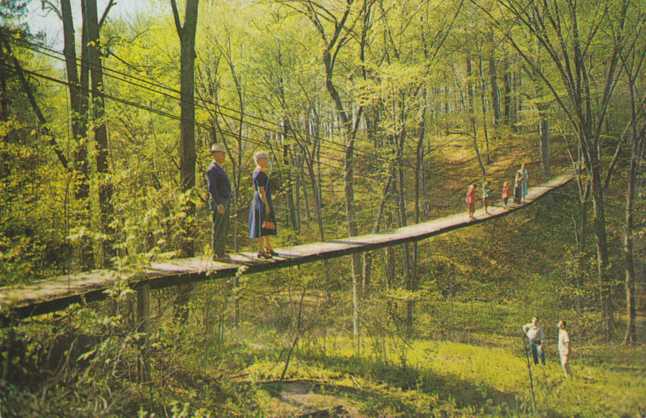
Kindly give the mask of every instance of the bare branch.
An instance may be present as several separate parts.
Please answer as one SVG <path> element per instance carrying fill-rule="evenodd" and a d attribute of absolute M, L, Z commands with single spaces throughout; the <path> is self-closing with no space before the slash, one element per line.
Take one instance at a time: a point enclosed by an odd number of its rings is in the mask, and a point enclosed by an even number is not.
<path fill-rule="evenodd" d="M 99 31 L 100 31 L 111 9 L 117 4 L 115 0 L 110 0 L 103 13 L 99 21 L 98 25 Z"/>
<path fill-rule="evenodd" d="M 41 7 L 43 11 L 52 11 L 58 16 L 61 21 L 63 20 L 62 14 L 59 8 L 49 0 L 41 0 Z"/>
<path fill-rule="evenodd" d="M 179 37 L 180 41 L 182 40 L 182 32 L 183 30 L 181 22 L 177 5 L 176 0 L 170 0 L 172 10 L 174 19 L 175 26 Z"/>

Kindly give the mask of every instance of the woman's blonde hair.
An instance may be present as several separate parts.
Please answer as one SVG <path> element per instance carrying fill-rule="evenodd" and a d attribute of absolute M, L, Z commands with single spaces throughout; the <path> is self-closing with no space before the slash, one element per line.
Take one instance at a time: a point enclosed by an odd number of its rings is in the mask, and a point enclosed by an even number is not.
<path fill-rule="evenodd" d="M 269 158 L 268 153 L 264 151 L 259 151 L 255 153 L 253 157 L 255 163 L 258 164 L 258 161 L 261 160 L 268 160 Z"/>

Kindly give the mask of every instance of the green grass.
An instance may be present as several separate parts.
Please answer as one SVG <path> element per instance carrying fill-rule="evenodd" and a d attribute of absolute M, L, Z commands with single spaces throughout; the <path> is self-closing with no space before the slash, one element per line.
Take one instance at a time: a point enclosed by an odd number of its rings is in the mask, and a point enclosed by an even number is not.
<path fill-rule="evenodd" d="M 389 350 L 385 357 L 366 346 L 360 357 L 353 356 L 351 340 L 344 338 L 335 338 L 335 343 L 324 353 L 318 350 L 300 351 L 290 367 L 289 379 L 314 379 L 376 392 L 381 396 L 352 396 L 365 414 L 371 412 L 376 397 L 388 405 L 392 414 L 414 415 L 435 414 L 442 410 L 450 415 L 499 415 L 510 416 L 531 414 L 532 410 L 526 360 L 521 349 L 521 343 L 506 341 L 508 346 L 518 346 L 514 349 L 424 339 L 415 341 L 403 350 L 395 348 Z M 584 347 L 581 351 L 596 350 L 598 357 L 593 361 L 579 361 L 575 354 L 572 366 L 575 378 L 565 379 L 555 356 L 548 356 L 548 366 L 532 367 L 538 416 L 638 416 L 646 410 L 646 349 L 639 348 L 628 351 L 620 347 Z M 283 368 L 271 361 L 259 361 L 248 369 L 257 380 L 277 378 Z M 394 339 L 388 339 L 386 344 L 393 347 L 398 345 Z M 611 359 L 614 366 L 610 367 L 603 358 Z"/>

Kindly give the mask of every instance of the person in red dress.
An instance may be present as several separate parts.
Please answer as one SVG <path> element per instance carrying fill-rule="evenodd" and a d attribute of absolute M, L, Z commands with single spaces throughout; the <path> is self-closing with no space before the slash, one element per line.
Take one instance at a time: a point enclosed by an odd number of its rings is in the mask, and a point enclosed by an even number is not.
<path fill-rule="evenodd" d="M 465 200 L 468 210 L 469 218 L 472 220 L 476 219 L 475 218 L 474 214 L 475 212 L 475 197 L 476 187 L 478 187 L 474 184 L 470 184 L 468 188 Z"/>
<path fill-rule="evenodd" d="M 509 208 L 508 207 L 508 201 L 511 194 L 510 193 L 510 186 L 508 181 L 503 182 L 502 194 L 502 198 L 504 205 L 505 209 Z"/>

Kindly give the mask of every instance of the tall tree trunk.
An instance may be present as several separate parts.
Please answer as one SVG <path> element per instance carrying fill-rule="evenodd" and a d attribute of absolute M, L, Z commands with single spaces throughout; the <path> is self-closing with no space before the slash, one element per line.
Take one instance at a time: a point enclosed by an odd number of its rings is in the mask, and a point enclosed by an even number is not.
<path fill-rule="evenodd" d="M 449 88 L 448 84 L 445 84 L 443 89 L 443 93 L 444 113 L 445 114 L 444 121 L 445 129 L 444 129 L 446 137 L 447 136 L 449 135 L 449 123 L 446 117 L 446 115 L 448 115 L 450 111 L 449 96 Z"/>
<path fill-rule="evenodd" d="M 105 236 L 102 247 L 104 262 L 109 262 L 114 255 L 113 245 L 115 231 L 111 226 L 113 218 L 112 196 L 113 192 L 111 180 L 109 176 L 108 149 L 108 140 L 105 116 L 105 107 L 103 94 L 104 90 L 103 79 L 103 70 L 100 53 L 100 31 L 97 7 L 97 0 L 84 0 L 85 2 L 87 36 L 88 60 L 91 76 L 92 104 L 94 124 L 94 133 L 96 144 L 96 166 L 99 177 L 99 201 L 101 230 Z"/>
<path fill-rule="evenodd" d="M 181 132 L 179 148 L 180 152 L 180 186 L 183 193 L 189 193 L 195 188 L 195 166 L 196 160 L 195 137 L 195 109 L 194 105 L 195 83 L 195 43 L 199 0 L 186 0 L 184 20 L 184 24 L 181 23 L 176 0 L 170 0 L 176 28 L 180 42 L 180 86 L 181 108 Z M 182 237 L 180 250 L 183 256 L 194 256 L 194 244 L 193 246 L 195 205 L 189 200 L 185 205 L 184 209 L 187 221 L 183 226 L 184 232 Z M 175 311 L 176 318 L 184 324 L 188 319 L 189 312 L 188 303 L 193 285 L 181 286 L 176 300 Z"/>
<path fill-rule="evenodd" d="M 483 61 L 482 52 L 480 52 L 478 59 L 479 79 L 480 91 L 481 105 L 483 125 L 483 130 L 485 142 L 485 148 L 486 158 L 487 164 L 491 164 L 492 160 L 489 145 L 488 123 L 487 118 L 486 95 L 486 85 L 483 72 Z"/>
<path fill-rule="evenodd" d="M 76 41 L 73 15 L 70 0 L 61 0 L 61 16 L 63 24 L 64 52 L 70 103 L 72 133 L 75 143 L 74 157 L 76 174 L 75 197 L 79 200 L 82 211 L 78 214 L 81 218 L 77 221 L 81 225 L 89 225 L 91 220 L 89 193 L 90 189 L 89 182 L 90 171 L 88 161 L 88 155 L 86 142 L 87 138 L 87 118 L 89 87 L 89 67 L 87 63 L 87 32 L 85 10 L 85 3 L 81 1 L 82 25 L 80 78 L 77 64 Z M 82 237 L 77 248 L 80 264 L 83 269 L 91 269 L 95 263 L 90 238 Z"/>
<path fill-rule="evenodd" d="M 389 169 L 389 175 L 383 189 L 378 211 L 372 229 L 373 234 L 379 233 L 382 227 L 386 204 L 390 195 L 390 191 L 394 178 L 394 171 Z M 364 253 L 363 259 L 362 282 L 362 296 L 366 296 L 370 288 L 372 276 L 372 269 L 373 253 L 368 251 Z"/>
<path fill-rule="evenodd" d="M 283 160 L 285 165 L 286 175 L 286 191 L 288 207 L 288 221 L 292 229 L 295 231 L 299 231 L 294 198 L 294 182 L 292 158 L 288 141 L 288 133 L 290 128 L 288 120 L 285 118 L 282 123 L 283 129 L 282 137 L 283 147 Z"/>
<path fill-rule="evenodd" d="M 504 120 L 506 125 L 510 127 L 512 120 L 512 78 L 508 55 L 503 58 L 504 84 L 503 105 L 504 115 Z"/>
<path fill-rule="evenodd" d="M 641 157 L 645 142 L 644 137 L 646 133 L 646 123 L 640 133 L 638 132 L 637 122 L 638 107 L 636 100 L 635 78 L 628 74 L 629 82 L 631 109 L 631 126 L 632 136 L 631 149 L 626 196 L 626 201 L 623 245 L 627 323 L 623 344 L 632 345 L 637 343 L 636 315 L 637 311 L 635 266 L 634 261 L 634 247 L 633 238 L 635 199 L 637 192 L 637 184 L 640 173 Z"/>
<path fill-rule="evenodd" d="M 5 66 L 0 66 L 0 121 L 7 121 L 9 114 L 10 101 L 8 93 L 7 83 L 9 76 Z M 5 55 L 3 46 L 0 44 L 0 61 L 4 63 L 9 61 Z"/>
<path fill-rule="evenodd" d="M 486 169 L 481 157 L 477 137 L 477 129 L 475 117 L 474 96 L 472 61 L 471 51 L 467 51 L 466 58 L 467 91 L 467 96 L 468 102 L 467 109 L 474 149 L 481 169 L 481 173 L 483 177 L 486 176 Z"/>
<path fill-rule="evenodd" d="M 72 118 L 71 125 L 74 138 L 76 141 L 81 136 L 80 132 L 79 119 L 81 112 L 81 95 L 78 72 L 75 42 L 75 31 L 71 5 L 69 0 L 60 0 L 61 10 L 61 16 L 63 24 L 63 30 L 64 44 L 63 48 L 70 99 L 70 105 L 72 113 Z"/>
<path fill-rule="evenodd" d="M 490 32 L 489 55 L 489 61 L 488 65 L 489 71 L 489 76 L 491 87 L 492 106 L 494 114 L 494 127 L 495 131 L 499 127 L 501 120 L 501 114 L 499 93 L 496 58 L 495 53 L 494 36 L 493 32 Z"/>
<path fill-rule="evenodd" d="M 512 128 L 516 133 L 518 130 L 518 124 L 520 120 L 520 113 L 522 109 L 522 95 L 520 94 L 522 85 L 522 73 L 519 71 L 514 71 L 512 81 L 513 81 L 512 88 L 512 104 L 513 102 L 512 111 Z"/>
<path fill-rule="evenodd" d="M 541 164 L 543 169 L 543 173 L 546 178 L 551 177 L 550 149 L 549 146 L 550 141 L 549 132 L 549 122 L 547 116 L 547 105 L 538 105 L 539 113 L 539 122 L 540 144 L 540 148 Z"/>
<path fill-rule="evenodd" d="M 415 170 L 416 174 L 415 183 L 415 223 L 420 223 L 422 210 L 420 203 L 421 203 L 422 188 L 425 187 L 424 171 L 424 144 L 426 133 L 426 124 L 427 94 L 426 89 L 422 87 L 423 106 L 422 113 L 418 127 L 418 138 L 416 150 L 416 157 Z M 410 290 L 415 292 L 418 288 L 418 283 L 417 270 L 419 255 L 419 247 L 417 242 L 412 243 L 412 258 L 410 276 Z M 407 316 L 409 324 L 409 332 L 413 330 L 413 319 L 415 305 L 415 301 L 408 301 L 408 309 Z M 403 170 L 402 166 L 399 170 Z"/>
<path fill-rule="evenodd" d="M 171 0 L 177 31 L 180 41 L 180 86 L 181 110 L 180 163 L 180 186 L 182 192 L 189 193 L 195 186 L 195 166 L 196 160 L 195 137 L 195 108 L 194 104 L 195 84 L 195 43 L 199 0 L 186 0 L 184 21 L 183 26 L 180 22 L 179 14 L 175 0 Z M 182 238 L 181 249 L 184 256 L 192 256 L 194 252 L 193 239 L 193 225 L 190 220 L 184 227 L 185 233 Z M 186 219 L 193 219 L 195 212 L 195 204 L 188 202 L 185 207 Z"/>
<path fill-rule="evenodd" d="M 601 166 L 596 149 L 590 149 L 590 167 L 592 186 L 592 192 L 593 212 L 594 216 L 593 223 L 593 228 L 596 240 L 597 266 L 597 271 L 599 282 L 603 315 L 605 326 L 606 340 L 610 341 L 614 329 L 612 294 L 612 285 L 608 276 L 609 259 L 606 227 L 604 193 L 602 181 Z"/>
<path fill-rule="evenodd" d="M 342 123 L 342 129 L 345 139 L 344 170 L 344 192 L 346 211 L 347 231 L 350 236 L 357 236 L 358 230 L 355 218 L 354 195 L 354 150 L 356 135 L 351 119 L 346 111 L 340 96 L 333 81 L 333 73 L 334 65 L 330 50 L 324 50 L 323 59 L 326 71 L 326 88 L 334 103 Z M 353 334 L 357 351 L 359 350 L 359 309 L 358 276 L 361 272 L 360 257 L 357 253 L 351 256 L 352 260 L 352 288 L 353 310 Z"/>

